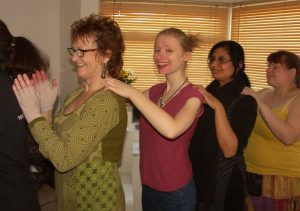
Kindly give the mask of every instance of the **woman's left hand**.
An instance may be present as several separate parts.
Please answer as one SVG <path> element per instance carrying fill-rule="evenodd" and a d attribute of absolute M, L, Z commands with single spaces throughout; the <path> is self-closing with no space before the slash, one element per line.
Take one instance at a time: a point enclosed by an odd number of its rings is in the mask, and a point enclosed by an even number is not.
<path fill-rule="evenodd" d="M 112 78 L 107 77 L 105 80 L 106 80 L 106 86 L 105 84 L 106 89 L 110 90 L 119 95 L 126 98 L 130 98 L 130 94 L 136 89 L 130 85 L 127 84 L 119 80 Z"/>
<path fill-rule="evenodd" d="M 33 84 L 32 84 L 30 80 L 26 74 L 22 74 L 24 75 L 18 75 L 14 82 L 13 86 L 13 90 L 16 96 L 20 106 L 22 109 L 26 119 L 29 124 L 33 119 L 34 119 L 41 116 L 40 109 L 40 102 Z"/>
<path fill-rule="evenodd" d="M 216 98 L 210 93 L 207 91 L 206 90 L 203 86 L 199 86 L 198 89 L 202 94 L 205 100 L 204 104 L 205 103 L 208 104 L 211 108 L 215 110 L 217 107 L 221 105 L 220 101 Z"/>

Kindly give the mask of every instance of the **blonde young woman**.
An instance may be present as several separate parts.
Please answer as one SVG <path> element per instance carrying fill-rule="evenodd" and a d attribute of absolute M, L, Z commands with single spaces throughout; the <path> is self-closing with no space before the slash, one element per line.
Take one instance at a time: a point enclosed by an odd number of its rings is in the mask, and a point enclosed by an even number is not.
<path fill-rule="evenodd" d="M 144 211 L 174 210 L 179 211 L 194 211 L 195 207 L 195 188 L 192 173 L 191 163 L 188 156 L 188 147 L 197 121 L 203 112 L 202 103 L 202 96 L 199 91 L 192 86 L 187 77 L 185 71 L 190 55 L 194 48 L 198 46 L 200 40 L 194 35 L 187 35 L 181 30 L 174 28 L 167 28 L 158 33 L 155 40 L 154 47 L 153 59 L 159 73 L 165 75 L 166 81 L 155 85 L 143 93 L 132 87 L 119 81 L 108 78 L 106 82 L 107 88 L 122 96 L 130 99 L 143 115 L 140 121 L 140 144 L 141 158 L 140 165 L 141 169 L 142 191 L 142 205 Z"/>
<path fill-rule="evenodd" d="M 277 51 L 269 55 L 267 59 L 268 65 L 266 72 L 267 82 L 270 87 L 256 92 L 249 88 L 243 89 L 243 94 L 252 95 L 256 100 L 258 105 L 259 113 L 245 153 L 248 176 L 248 190 L 252 204 L 255 210 L 264 210 L 268 211 L 279 210 L 283 211 L 294 210 L 300 210 L 300 57 L 291 52 L 285 51 Z"/>

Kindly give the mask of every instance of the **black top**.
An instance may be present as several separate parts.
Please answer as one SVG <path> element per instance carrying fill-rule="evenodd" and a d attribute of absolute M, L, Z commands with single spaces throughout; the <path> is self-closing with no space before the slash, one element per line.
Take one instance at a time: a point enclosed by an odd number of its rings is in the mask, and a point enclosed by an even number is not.
<path fill-rule="evenodd" d="M 226 159 L 223 155 L 219 147 L 216 135 L 214 110 L 205 104 L 205 111 L 203 116 L 199 120 L 192 139 L 190 147 L 190 156 L 193 168 L 194 177 L 196 185 L 198 202 L 205 202 L 209 203 L 216 200 L 216 186 L 218 178 L 218 174 L 224 177 L 223 172 L 217 172 L 221 169 L 230 169 L 224 165 L 224 161 L 230 163 L 231 169 L 228 177 L 234 176 L 232 172 L 233 165 L 236 165 L 238 161 L 244 165 L 243 156 L 243 150 L 247 143 L 250 134 L 253 128 L 255 122 L 257 111 L 257 105 L 255 99 L 250 96 L 240 94 L 243 88 L 248 84 L 242 76 L 224 85 L 220 89 L 218 81 L 211 82 L 206 89 L 218 99 L 223 104 L 232 128 L 238 139 L 238 151 L 235 157 Z M 227 185 L 228 185 L 230 178 L 226 180 Z M 235 181 L 241 183 L 243 181 Z M 222 196 L 224 200 L 226 196 Z"/>
<path fill-rule="evenodd" d="M 0 211 L 21 211 L 26 210 L 31 211 L 40 210 L 34 187 L 29 164 L 29 154 L 27 140 L 28 135 L 26 122 L 24 116 L 15 96 L 12 89 L 12 81 L 8 74 L 0 70 L 0 97 L 1 101 L 0 106 L 0 188 Z"/>

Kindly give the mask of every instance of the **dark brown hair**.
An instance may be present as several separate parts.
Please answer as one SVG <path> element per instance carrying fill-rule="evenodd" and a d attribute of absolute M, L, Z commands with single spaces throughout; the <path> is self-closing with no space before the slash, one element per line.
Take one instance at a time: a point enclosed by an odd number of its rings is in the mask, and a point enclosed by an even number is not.
<path fill-rule="evenodd" d="M 268 63 L 278 63 L 285 67 L 289 69 L 296 68 L 295 83 L 298 88 L 300 88 L 300 57 L 293 53 L 288 51 L 281 50 L 270 54 L 267 58 Z"/>
<path fill-rule="evenodd" d="M 0 20 L 0 65 L 1 69 L 5 71 L 14 78 L 19 74 L 27 73 L 29 77 L 37 70 L 42 70 L 47 71 L 49 67 L 49 63 L 48 60 L 31 41 L 24 37 L 16 37 L 12 36 L 4 22 Z"/>

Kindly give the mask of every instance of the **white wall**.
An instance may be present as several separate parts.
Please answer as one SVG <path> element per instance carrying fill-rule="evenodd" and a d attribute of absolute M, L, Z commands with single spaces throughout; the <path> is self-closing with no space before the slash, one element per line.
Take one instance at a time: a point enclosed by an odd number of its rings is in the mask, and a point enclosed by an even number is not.
<path fill-rule="evenodd" d="M 7 25 L 11 32 L 15 36 L 25 36 L 38 46 L 51 60 L 51 72 L 54 77 L 58 78 L 59 62 L 59 56 L 58 52 L 59 42 L 59 27 L 58 29 L 59 21 L 59 0 L 53 0 L 49 1 L 43 0 L 28 0 L 24 1 L 14 0 L 1 0 L 0 7 L 0 17 Z"/>
<path fill-rule="evenodd" d="M 64 99 L 68 93 L 78 85 L 76 74 L 72 69 L 69 56 L 67 52 L 66 48 L 70 46 L 69 35 L 70 26 L 74 21 L 83 16 L 98 12 L 98 0 L 0 0 L 0 17 L 7 25 L 11 32 L 15 36 L 23 36 L 29 39 L 45 54 L 50 58 L 50 76 L 58 80 L 60 88 L 60 99 Z"/>

